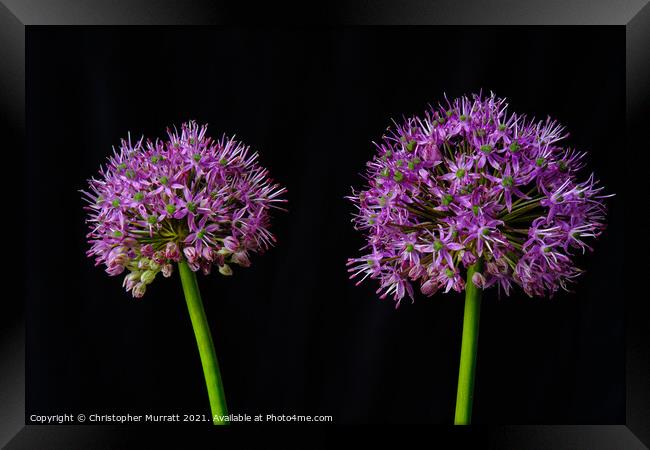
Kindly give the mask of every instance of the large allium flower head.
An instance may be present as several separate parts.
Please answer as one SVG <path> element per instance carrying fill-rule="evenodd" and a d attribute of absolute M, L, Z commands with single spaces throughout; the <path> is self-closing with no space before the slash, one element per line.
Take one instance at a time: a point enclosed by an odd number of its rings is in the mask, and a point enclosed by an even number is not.
<path fill-rule="evenodd" d="M 561 141 L 568 135 L 555 120 L 536 121 L 521 115 L 508 113 L 505 99 L 480 94 L 453 100 L 428 110 L 423 117 L 409 117 L 389 128 L 376 147 L 376 155 L 367 163 L 366 186 L 349 197 L 358 210 L 353 219 L 356 228 L 365 234 L 364 256 L 348 260 L 351 276 L 360 282 L 369 277 L 379 281 L 381 298 L 392 295 L 398 304 L 407 293 L 413 299 L 415 283 L 426 296 L 438 291 L 463 290 L 465 286 L 465 269 L 482 257 L 483 270 L 473 277 L 476 285 L 486 288 L 496 284 L 508 295 L 513 284 L 519 285 L 530 296 L 551 296 L 560 288 L 566 289 L 580 272 L 572 259 L 576 251 L 592 250 L 590 240 L 599 236 L 605 227 L 605 197 L 593 174 L 585 179 L 579 177 L 585 154 L 562 146 Z"/>
<path fill-rule="evenodd" d="M 181 130 L 167 130 L 167 140 L 124 140 L 100 171 L 98 178 L 89 180 L 89 189 L 83 192 L 87 204 L 89 231 L 87 237 L 91 246 L 86 255 L 95 257 L 96 265 L 105 264 L 108 275 L 119 275 L 126 271 L 123 286 L 136 297 L 141 297 L 159 272 L 166 277 L 171 275 L 174 263 L 184 257 L 192 270 L 209 274 L 215 264 L 222 275 L 232 275 L 231 265 L 249 266 L 251 253 L 262 252 L 276 241 L 269 229 L 271 208 L 280 209 L 285 189 L 271 180 L 266 169 L 257 164 L 258 155 L 241 142 L 225 137 L 215 141 L 206 135 L 207 125 L 201 126 L 192 121 L 182 125 Z"/>

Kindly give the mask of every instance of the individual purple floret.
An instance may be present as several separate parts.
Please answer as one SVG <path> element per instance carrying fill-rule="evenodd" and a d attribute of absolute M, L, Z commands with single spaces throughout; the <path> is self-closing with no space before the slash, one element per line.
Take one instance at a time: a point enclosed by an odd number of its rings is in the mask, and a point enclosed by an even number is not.
<path fill-rule="evenodd" d="M 115 151 L 98 178 L 89 180 L 89 190 L 82 191 L 87 202 L 89 232 L 87 236 L 91 247 L 86 255 L 95 257 L 96 265 L 105 264 L 108 275 L 117 275 L 127 272 L 123 285 L 136 298 L 143 297 L 147 287 L 159 273 L 168 278 L 174 269 L 172 263 L 184 258 L 192 270 L 208 274 L 215 264 L 222 275 L 232 275 L 231 264 L 249 267 L 251 253 L 262 252 L 276 241 L 269 229 L 269 213 L 271 208 L 281 209 L 278 204 L 287 201 L 280 197 L 286 190 L 271 180 L 266 169 L 259 166 L 256 153 L 251 153 L 243 143 L 224 137 L 216 142 L 206 135 L 207 125 L 201 126 L 192 121 L 182 125 L 180 133 L 167 129 L 168 139 L 143 142 L 143 138 L 133 145 L 130 139 L 122 141 L 119 151 Z"/>
<path fill-rule="evenodd" d="M 513 283 L 522 287 L 529 296 L 551 296 L 560 288 L 566 289 L 581 271 L 575 266 L 572 256 L 576 251 L 592 250 L 588 241 L 599 236 L 605 227 L 605 196 L 593 175 L 581 182 L 578 176 L 585 153 L 562 147 L 559 142 L 568 135 L 555 120 L 536 121 L 523 115 L 508 113 L 506 101 L 493 95 L 486 97 L 478 95 L 459 98 L 427 111 L 423 117 L 410 117 L 388 129 L 376 147 L 378 152 L 367 165 L 367 186 L 349 197 L 358 209 L 353 220 L 355 228 L 364 232 L 367 241 L 362 257 L 349 259 L 351 278 L 359 277 L 359 283 L 368 277 L 379 280 L 381 297 L 392 295 L 398 304 L 407 293 L 413 300 L 413 283 L 419 284 L 422 293 L 429 296 L 440 290 L 462 291 L 466 285 L 460 271 L 482 258 L 484 270 L 473 277 L 475 285 L 486 288 L 496 284 L 508 295 Z"/>

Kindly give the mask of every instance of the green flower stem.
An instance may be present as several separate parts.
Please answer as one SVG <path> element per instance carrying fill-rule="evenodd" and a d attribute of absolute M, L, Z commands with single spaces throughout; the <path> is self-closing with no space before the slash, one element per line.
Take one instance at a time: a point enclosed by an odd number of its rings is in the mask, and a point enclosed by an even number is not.
<path fill-rule="evenodd" d="M 180 276 L 189 313 L 197 342 L 199 352 L 207 387 L 210 405 L 214 424 L 219 425 L 227 424 L 222 418 L 227 415 L 227 410 L 224 390 L 215 349 L 201 298 L 195 273 L 191 271 L 186 261 L 182 260 L 178 264 Z"/>
<path fill-rule="evenodd" d="M 472 408 L 479 327 L 481 295 L 481 290 L 472 281 L 473 274 L 482 270 L 482 260 L 479 258 L 475 264 L 469 267 L 467 275 L 461 350 L 455 417 L 454 425 L 469 425 L 471 421 Z"/>

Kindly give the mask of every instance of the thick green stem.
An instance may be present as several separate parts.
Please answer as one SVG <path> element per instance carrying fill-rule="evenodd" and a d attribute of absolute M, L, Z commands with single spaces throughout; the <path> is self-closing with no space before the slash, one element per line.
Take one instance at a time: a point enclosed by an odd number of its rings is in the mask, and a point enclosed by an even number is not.
<path fill-rule="evenodd" d="M 226 424 L 223 418 L 228 414 L 221 376 L 212 338 L 201 298 L 195 273 L 191 271 L 186 261 L 182 260 L 177 264 L 189 313 L 196 339 L 207 387 L 213 422 L 216 426 Z"/>
<path fill-rule="evenodd" d="M 481 272 L 482 268 L 482 261 L 480 258 L 475 264 L 469 267 L 467 275 L 461 350 L 455 417 L 454 425 L 469 425 L 471 420 L 476 362 L 480 314 L 481 290 L 473 283 L 472 278 L 475 272 Z"/>

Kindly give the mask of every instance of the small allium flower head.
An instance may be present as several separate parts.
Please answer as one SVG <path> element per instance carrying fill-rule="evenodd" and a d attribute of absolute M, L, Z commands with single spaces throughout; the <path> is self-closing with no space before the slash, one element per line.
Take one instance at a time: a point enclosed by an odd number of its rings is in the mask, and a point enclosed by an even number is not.
<path fill-rule="evenodd" d="M 169 130 L 167 140 L 145 141 L 141 139 L 133 144 L 130 139 L 122 141 L 120 147 L 101 170 L 98 178 L 89 180 L 89 189 L 83 192 L 87 204 L 90 248 L 87 254 L 94 257 L 97 265 L 104 264 L 109 275 L 118 275 L 128 270 L 123 286 L 137 298 L 141 297 L 160 271 L 165 278 L 171 276 L 173 264 L 184 258 L 192 270 L 210 274 L 211 264 L 218 264 L 220 274 L 232 274 L 231 264 L 249 267 L 251 253 L 261 253 L 274 243 L 275 239 L 269 230 L 271 209 L 286 201 L 281 196 L 287 191 L 269 178 L 268 171 L 257 163 L 257 153 L 251 153 L 243 143 L 224 137 L 216 141 L 206 135 L 207 125 L 201 126 L 192 121 L 182 125 L 180 132 Z"/>
<path fill-rule="evenodd" d="M 567 135 L 555 120 L 536 121 L 521 115 L 507 113 L 505 100 L 492 95 L 459 98 L 427 111 L 423 117 L 411 117 L 389 129 L 376 146 L 377 153 L 367 165 L 366 186 L 349 197 L 358 210 L 353 219 L 356 229 L 363 231 L 367 240 L 363 257 L 349 259 L 350 272 L 361 281 L 370 278 L 379 280 L 381 297 L 392 295 L 398 304 L 407 293 L 413 299 L 413 284 L 419 285 L 421 292 L 429 297 L 438 291 L 463 290 L 466 282 L 460 271 L 483 258 L 483 271 L 474 275 L 474 282 L 484 289 L 496 284 L 508 295 L 513 284 L 520 286 L 530 296 L 551 296 L 560 288 L 566 289 L 581 271 L 574 265 L 573 256 L 576 251 L 592 250 L 589 240 L 598 237 L 605 227 L 605 197 L 593 174 L 582 180 L 579 173 L 585 154 L 562 146 L 561 142 Z"/>

